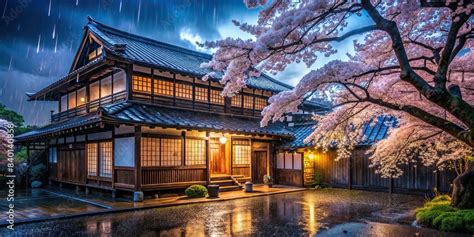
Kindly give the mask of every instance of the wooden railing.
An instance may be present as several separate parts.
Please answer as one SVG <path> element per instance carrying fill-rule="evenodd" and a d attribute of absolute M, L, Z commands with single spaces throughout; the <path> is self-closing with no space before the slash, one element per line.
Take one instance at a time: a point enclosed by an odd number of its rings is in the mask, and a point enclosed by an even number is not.
<path fill-rule="evenodd" d="M 200 181 L 206 181 L 206 171 L 205 167 L 189 167 L 169 168 L 155 167 L 153 168 L 147 167 L 142 169 L 142 185 L 167 184 L 174 183 L 178 183 Z"/>
<path fill-rule="evenodd" d="M 89 112 L 97 110 L 99 106 L 108 104 L 125 100 L 126 98 L 126 91 L 124 91 L 111 95 L 107 96 L 97 100 L 91 101 L 83 105 L 78 106 L 72 109 L 71 109 L 51 115 L 51 122 L 55 122 L 64 120 L 70 118 L 89 113 Z"/>

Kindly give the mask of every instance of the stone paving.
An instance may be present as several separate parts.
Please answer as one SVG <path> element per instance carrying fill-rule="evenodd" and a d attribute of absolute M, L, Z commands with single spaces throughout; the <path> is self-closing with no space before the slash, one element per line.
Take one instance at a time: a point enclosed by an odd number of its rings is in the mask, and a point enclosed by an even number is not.
<path fill-rule="evenodd" d="M 254 185 L 254 192 L 248 193 L 241 191 L 237 191 L 221 192 L 219 198 L 189 198 L 185 196 L 171 196 L 159 198 L 152 198 L 146 199 L 142 202 L 134 202 L 129 199 L 123 198 L 112 199 L 110 195 L 86 195 L 82 192 L 76 193 L 72 190 L 68 189 L 38 189 L 27 192 L 18 193 L 15 202 L 15 217 L 16 223 L 23 223 L 61 218 L 108 213 L 122 211 L 127 211 L 150 208 L 190 204 L 221 201 L 251 197 L 306 190 L 302 188 L 277 185 L 271 188 L 263 185 Z M 0 210 L 7 210 L 7 202 L 2 202 L 0 205 Z M 6 225 L 5 220 L 0 220 L 0 225 Z"/>

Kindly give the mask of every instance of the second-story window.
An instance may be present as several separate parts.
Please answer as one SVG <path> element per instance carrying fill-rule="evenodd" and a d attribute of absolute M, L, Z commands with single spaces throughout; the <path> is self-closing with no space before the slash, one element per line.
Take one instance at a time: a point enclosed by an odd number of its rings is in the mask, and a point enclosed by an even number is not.
<path fill-rule="evenodd" d="M 169 81 L 161 80 L 156 79 L 155 81 L 154 79 L 154 93 L 158 95 L 173 96 L 173 82 Z"/>
<path fill-rule="evenodd" d="M 182 98 L 185 99 L 192 99 L 192 85 L 180 83 L 176 83 L 176 97 Z"/>
<path fill-rule="evenodd" d="M 115 74 L 114 73 L 113 82 L 113 94 L 115 94 L 119 92 L 125 91 L 126 89 L 126 77 L 125 72 L 121 71 Z"/>
<path fill-rule="evenodd" d="M 224 98 L 220 93 L 222 92 L 218 90 L 211 89 L 210 100 L 210 101 L 212 104 L 216 104 L 223 105 L 224 103 Z"/>
<path fill-rule="evenodd" d="M 253 96 L 245 95 L 243 97 L 243 107 L 246 109 L 253 109 Z"/>
<path fill-rule="evenodd" d="M 133 91 L 147 93 L 151 93 L 151 78 L 147 77 L 137 76 L 133 76 Z"/>
<path fill-rule="evenodd" d="M 92 101 L 96 100 L 100 98 L 100 87 L 99 83 L 101 83 L 98 81 L 93 83 L 89 85 L 90 89 L 90 101 Z"/>
<path fill-rule="evenodd" d="M 195 87 L 195 100 L 201 102 L 207 102 L 208 100 L 208 88 L 202 87 Z"/>
<path fill-rule="evenodd" d="M 265 98 L 257 97 L 255 99 L 255 109 L 258 110 L 263 110 L 263 108 L 265 108 L 267 104 L 267 100 Z"/>
<path fill-rule="evenodd" d="M 100 97 L 102 98 L 108 96 L 112 94 L 112 77 L 110 76 L 101 80 L 100 87 Z"/>
<path fill-rule="evenodd" d="M 61 97 L 61 102 L 60 100 L 61 107 L 61 111 L 66 111 L 68 108 L 68 95 L 65 95 Z"/>
<path fill-rule="evenodd" d="M 233 107 L 237 107 L 241 108 L 242 106 L 242 95 L 234 95 L 231 99 L 231 104 Z"/>
<path fill-rule="evenodd" d="M 86 88 L 84 87 L 80 89 L 77 92 L 77 106 L 80 106 L 85 104 L 86 102 Z"/>
<path fill-rule="evenodd" d="M 75 91 L 70 93 L 69 92 L 68 99 L 68 109 L 71 109 L 76 107 L 76 93 Z"/>

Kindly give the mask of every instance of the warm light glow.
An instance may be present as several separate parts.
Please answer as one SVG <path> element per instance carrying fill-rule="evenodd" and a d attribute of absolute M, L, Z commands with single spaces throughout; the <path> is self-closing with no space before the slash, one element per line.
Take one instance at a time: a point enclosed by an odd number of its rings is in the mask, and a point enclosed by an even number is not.
<path fill-rule="evenodd" d="M 314 153 L 309 153 L 308 157 L 310 158 L 308 159 L 314 159 L 315 157 Z"/>
<path fill-rule="evenodd" d="M 81 97 L 80 100 L 81 102 L 85 102 L 85 98 L 83 97 Z"/>
<path fill-rule="evenodd" d="M 228 139 L 224 136 L 222 136 L 219 138 L 219 142 L 222 144 L 226 144 L 227 140 Z"/>

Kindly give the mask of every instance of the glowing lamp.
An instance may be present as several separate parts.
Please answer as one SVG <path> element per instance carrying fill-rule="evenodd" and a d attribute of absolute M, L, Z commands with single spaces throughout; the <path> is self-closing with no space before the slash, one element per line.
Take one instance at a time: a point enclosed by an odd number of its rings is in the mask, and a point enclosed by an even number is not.
<path fill-rule="evenodd" d="M 85 102 L 85 98 L 83 97 L 81 97 L 80 100 L 81 102 Z"/>
<path fill-rule="evenodd" d="M 312 153 L 309 153 L 308 157 L 310 158 L 308 159 L 314 159 L 315 157 L 316 156 Z"/>
<path fill-rule="evenodd" d="M 219 138 L 219 142 L 222 144 L 226 144 L 227 140 L 228 139 L 224 136 L 222 136 Z"/>

